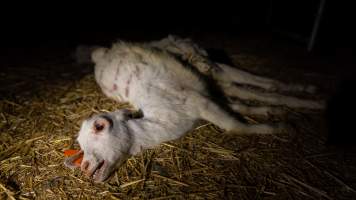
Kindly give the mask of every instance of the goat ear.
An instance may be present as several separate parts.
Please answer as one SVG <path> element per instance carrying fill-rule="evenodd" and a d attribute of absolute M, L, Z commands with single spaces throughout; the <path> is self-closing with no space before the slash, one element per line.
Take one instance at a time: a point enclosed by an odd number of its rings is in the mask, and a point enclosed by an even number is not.
<path fill-rule="evenodd" d="M 96 63 L 100 61 L 103 57 L 108 49 L 103 47 L 99 47 L 101 48 L 96 48 L 96 49 L 92 51 L 91 58 L 94 63 Z"/>
<path fill-rule="evenodd" d="M 118 112 L 122 112 L 124 116 L 124 120 L 126 121 L 128 120 L 142 118 L 143 116 L 143 112 L 140 110 L 136 111 L 138 110 L 125 109 L 123 109 Z"/>
<path fill-rule="evenodd" d="M 139 110 L 137 110 L 131 111 L 129 115 L 130 119 L 136 119 L 144 117 L 143 112 L 141 109 Z"/>

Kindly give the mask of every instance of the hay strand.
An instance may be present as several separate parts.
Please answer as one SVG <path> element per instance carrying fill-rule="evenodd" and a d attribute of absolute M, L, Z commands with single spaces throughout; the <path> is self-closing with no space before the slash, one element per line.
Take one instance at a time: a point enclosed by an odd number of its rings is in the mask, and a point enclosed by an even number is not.
<path fill-rule="evenodd" d="M 130 182 L 120 185 L 120 188 L 125 188 L 129 186 L 137 184 L 145 180 L 146 179 L 142 179 L 138 180 Z"/>
<path fill-rule="evenodd" d="M 13 197 L 14 193 L 9 190 L 1 183 L 0 182 L 0 187 L 6 194 L 8 198 L 12 200 L 16 200 L 14 196 Z"/>

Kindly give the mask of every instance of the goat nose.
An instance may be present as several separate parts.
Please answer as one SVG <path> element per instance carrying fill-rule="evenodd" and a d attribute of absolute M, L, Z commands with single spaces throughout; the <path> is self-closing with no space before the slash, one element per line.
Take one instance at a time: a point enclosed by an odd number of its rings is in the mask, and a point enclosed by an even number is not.
<path fill-rule="evenodd" d="M 81 170 L 86 173 L 88 173 L 89 165 L 90 165 L 89 161 L 84 161 L 82 165 L 81 166 Z"/>

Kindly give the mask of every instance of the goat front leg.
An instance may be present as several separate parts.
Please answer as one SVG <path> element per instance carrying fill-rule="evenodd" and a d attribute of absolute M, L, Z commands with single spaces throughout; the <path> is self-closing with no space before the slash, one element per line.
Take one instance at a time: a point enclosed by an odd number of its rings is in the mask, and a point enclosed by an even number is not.
<path fill-rule="evenodd" d="M 188 119 L 172 120 L 169 116 L 164 114 L 160 115 L 158 113 L 159 118 L 150 116 L 132 120 L 129 120 L 127 123 L 129 129 L 131 138 L 134 142 L 131 148 L 130 153 L 134 155 L 140 152 L 142 149 L 153 148 L 161 143 L 177 139 L 183 136 L 187 132 L 193 128 L 194 122 Z"/>

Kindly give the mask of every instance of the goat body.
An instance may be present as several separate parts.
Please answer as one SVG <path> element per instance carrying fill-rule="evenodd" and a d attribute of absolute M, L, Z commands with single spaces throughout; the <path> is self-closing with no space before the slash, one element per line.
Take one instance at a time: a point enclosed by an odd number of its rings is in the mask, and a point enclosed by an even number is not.
<path fill-rule="evenodd" d="M 209 83 L 205 77 L 215 81 L 225 95 L 237 96 L 241 99 L 252 99 L 266 102 L 270 104 L 319 109 L 323 107 L 323 103 L 290 97 L 275 93 L 276 90 L 315 92 L 313 86 L 288 85 L 275 80 L 257 76 L 226 65 L 215 63 L 209 60 L 205 51 L 189 40 L 170 36 L 162 40 L 143 44 L 136 44 L 124 42 L 116 42 L 110 49 L 104 48 L 97 48 L 91 52 L 91 59 L 95 64 L 95 78 L 105 95 L 120 102 L 124 101 L 129 102 L 138 110 L 142 111 L 142 117 L 136 118 L 132 117 L 132 111 L 124 109 L 113 112 L 96 115 L 84 121 L 82 125 L 77 139 L 84 154 L 81 168 L 88 176 L 93 176 L 94 180 L 100 182 L 106 180 L 114 170 L 122 164 L 129 156 L 137 154 L 143 149 L 155 147 L 163 142 L 178 139 L 194 127 L 197 121 L 202 120 L 209 121 L 230 132 L 252 134 L 268 134 L 281 132 L 283 125 L 279 124 L 259 124 L 251 125 L 242 120 L 229 111 L 233 110 L 242 114 L 255 114 L 259 115 L 276 114 L 282 114 L 282 109 L 269 106 L 252 107 L 237 101 L 227 103 L 227 108 L 222 106 L 211 93 Z M 270 93 L 253 91 L 237 85 L 235 83 L 252 85 L 265 89 Z M 71 162 L 76 155 L 65 162 L 68 167 L 75 167 Z"/>

